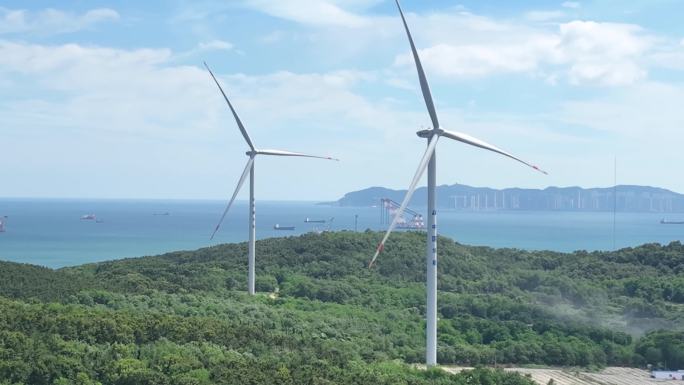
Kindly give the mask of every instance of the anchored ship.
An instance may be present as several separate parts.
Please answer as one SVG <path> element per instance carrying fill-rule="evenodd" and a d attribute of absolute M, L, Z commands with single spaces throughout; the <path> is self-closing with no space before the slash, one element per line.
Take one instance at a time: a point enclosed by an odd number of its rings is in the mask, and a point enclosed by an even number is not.
<path fill-rule="evenodd" d="M 661 219 L 660 223 L 663 224 L 680 224 L 680 225 L 684 224 L 684 221 L 670 221 L 665 219 Z"/>
<path fill-rule="evenodd" d="M 321 219 L 311 219 L 307 217 L 304 222 L 307 223 L 325 223 L 326 221 L 327 220 Z"/>
<path fill-rule="evenodd" d="M 293 226 L 280 226 L 279 224 L 275 224 L 273 227 L 274 230 L 295 230 L 295 227 Z"/>

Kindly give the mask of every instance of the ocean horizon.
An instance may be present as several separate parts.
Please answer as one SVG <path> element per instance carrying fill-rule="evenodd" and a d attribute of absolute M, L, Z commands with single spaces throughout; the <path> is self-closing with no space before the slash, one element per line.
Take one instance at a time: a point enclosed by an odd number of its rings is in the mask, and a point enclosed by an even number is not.
<path fill-rule="evenodd" d="M 213 200 L 96 199 L 60 198 L 0 198 L 0 216 L 7 216 L 6 232 L 0 234 L 0 259 L 55 268 L 117 259 L 155 255 L 178 250 L 192 250 L 224 243 L 245 242 L 248 236 L 247 226 L 248 212 L 247 201 L 236 201 L 215 238 L 210 241 L 210 236 L 225 206 L 225 201 Z M 439 233 L 463 244 L 565 252 L 580 250 L 613 250 L 613 212 L 527 211 L 460 211 L 444 209 L 438 212 Z M 316 231 L 354 231 L 355 218 L 358 214 L 357 231 L 387 229 L 380 220 L 380 207 L 345 207 L 322 205 L 312 201 L 257 201 L 257 239 L 295 235 Z M 684 225 L 661 225 L 662 213 L 621 213 L 616 214 L 615 248 L 631 247 L 646 243 L 665 243 L 684 240 Z M 293 231 L 273 229 L 275 224 L 295 227 Z M 96 220 L 82 220 L 81 216 L 94 213 Z M 684 215 L 667 215 L 666 219 L 681 220 Z M 306 218 L 326 223 L 305 222 Z M 424 214 L 425 208 L 413 207 Z"/>

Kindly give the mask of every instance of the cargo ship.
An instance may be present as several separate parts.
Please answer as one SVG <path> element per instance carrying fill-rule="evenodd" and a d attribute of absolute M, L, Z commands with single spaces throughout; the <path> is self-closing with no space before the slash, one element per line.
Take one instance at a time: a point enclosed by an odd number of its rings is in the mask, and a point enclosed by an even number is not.
<path fill-rule="evenodd" d="M 295 227 L 293 226 L 280 226 L 279 224 L 275 224 L 273 227 L 274 230 L 295 230 Z"/>
<path fill-rule="evenodd" d="M 322 219 L 311 219 L 307 217 L 304 222 L 307 223 L 326 223 L 326 220 Z"/>
<path fill-rule="evenodd" d="M 671 221 L 663 219 L 661 219 L 660 223 L 663 224 L 673 224 L 684 225 L 684 221 Z"/>

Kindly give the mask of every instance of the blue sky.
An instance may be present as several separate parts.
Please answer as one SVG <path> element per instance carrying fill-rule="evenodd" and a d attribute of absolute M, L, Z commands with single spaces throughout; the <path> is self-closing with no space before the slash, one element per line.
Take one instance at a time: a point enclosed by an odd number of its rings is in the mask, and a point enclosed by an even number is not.
<path fill-rule="evenodd" d="M 222 199 L 229 196 L 246 162 L 246 145 L 201 61 L 206 60 L 215 70 L 257 146 L 337 156 L 342 162 L 263 157 L 256 160 L 257 198 L 273 200 L 333 200 L 350 191 L 376 185 L 405 189 L 426 145 L 414 132 L 429 123 L 403 29 L 392 0 L 237 0 L 233 1 L 106 2 L 102 1 L 45 2 L 3 1 L 0 12 L 0 196 L 126 198 Z M 535 1 L 403 1 L 403 6 L 426 69 L 441 122 L 446 129 L 465 132 L 488 141 L 547 169 L 551 175 L 542 176 L 502 157 L 446 140 L 437 148 L 439 184 L 459 183 L 490 187 L 612 186 L 614 156 L 618 162 L 618 183 L 660 186 L 684 193 L 684 150 L 684 47 L 683 2 L 671 0 Z"/>

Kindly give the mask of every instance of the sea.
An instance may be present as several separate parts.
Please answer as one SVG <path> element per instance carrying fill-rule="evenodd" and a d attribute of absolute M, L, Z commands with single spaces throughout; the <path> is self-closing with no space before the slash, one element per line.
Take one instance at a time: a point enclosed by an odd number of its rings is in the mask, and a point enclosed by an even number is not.
<path fill-rule="evenodd" d="M 244 242 L 248 237 L 248 205 L 246 201 L 237 201 L 231 209 L 216 237 L 210 241 L 210 236 L 225 206 L 223 201 L 37 199 L 0 199 L 0 218 L 6 215 L 5 232 L 0 232 L 0 259 L 57 268 L 115 259 L 153 255 L 180 250 L 191 250 L 223 243 Z M 662 225 L 659 220 L 684 220 L 684 214 L 640 213 L 617 213 L 613 232 L 613 212 L 493 211 L 468 212 L 444 209 L 438 212 L 438 232 L 464 244 L 567 252 L 577 250 L 609 250 L 654 242 L 666 244 L 672 241 L 684 241 L 684 225 Z M 291 202 L 257 201 L 257 239 L 297 235 L 309 232 L 384 230 L 388 225 L 381 222 L 381 207 L 343 207 L 320 205 L 315 202 Z M 275 224 L 296 227 L 291 231 L 274 229 Z M 94 213 L 96 220 L 85 220 L 80 217 Z M 307 218 L 314 221 L 325 219 L 325 223 L 306 222 Z"/>

